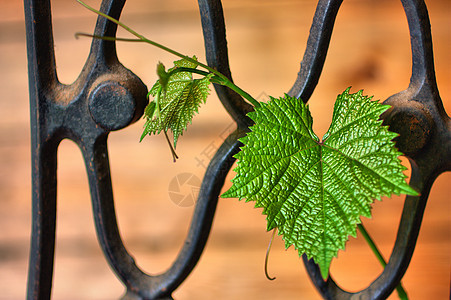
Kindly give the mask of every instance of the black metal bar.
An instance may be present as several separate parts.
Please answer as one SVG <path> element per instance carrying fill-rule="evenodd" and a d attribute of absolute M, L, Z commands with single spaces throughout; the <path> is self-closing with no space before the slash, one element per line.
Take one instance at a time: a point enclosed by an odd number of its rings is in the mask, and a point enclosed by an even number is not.
<path fill-rule="evenodd" d="M 97 148 L 102 149 L 102 144 L 96 143 L 100 140 L 106 140 L 109 131 L 120 129 L 137 120 L 142 114 L 147 101 L 145 97 L 147 89 L 139 79 L 119 63 L 116 56 L 114 43 L 94 39 L 89 57 L 81 74 L 74 84 L 66 86 L 59 83 L 56 74 L 52 29 L 50 1 L 40 1 L 26 0 L 24 2 L 27 30 L 27 40 L 29 69 L 32 151 L 33 220 L 28 285 L 28 299 L 50 299 L 51 293 L 55 240 L 57 147 L 62 139 L 67 138 L 74 140 L 85 154 L 93 146 L 93 153 L 98 153 Z M 101 10 L 118 17 L 125 1 L 104 1 Z M 97 34 L 115 34 L 116 25 L 99 18 L 96 29 Z M 108 110 L 110 106 L 112 100 L 117 111 Z M 109 169 L 104 168 L 101 174 L 109 176 Z M 101 191 L 107 195 L 107 191 Z"/>
<path fill-rule="evenodd" d="M 56 76 L 55 59 L 51 26 L 50 7 L 50 1 L 24 1 L 26 21 L 30 104 L 32 171 L 32 195 L 33 199 L 32 212 L 32 226 L 31 247 L 29 265 L 28 288 L 28 298 L 49 298 L 51 293 L 55 240 L 56 212 L 56 149 L 58 141 L 54 140 L 49 140 L 46 134 L 46 124 L 42 124 L 41 119 L 45 117 L 46 109 L 48 100 L 43 90 L 54 87 L 57 81 Z M 47 143 L 45 147 L 41 147 L 43 143 Z"/>
<path fill-rule="evenodd" d="M 296 80 L 293 86 L 288 93 L 290 95 L 302 99 L 306 103 L 310 98 L 317 84 L 322 72 L 326 57 L 336 17 L 343 0 L 319 0 L 310 31 L 304 56 L 301 62 L 301 67 Z"/>
<path fill-rule="evenodd" d="M 444 110 L 437 88 L 434 69 L 430 25 L 427 9 L 423 0 L 401 0 L 408 20 L 411 39 L 412 57 L 412 73 L 409 87 L 404 91 L 390 97 L 384 102 L 393 106 L 383 117 L 385 124 L 389 125 L 391 130 L 400 134 L 396 141 L 399 150 L 408 156 L 412 167 L 412 172 L 410 185 L 420 192 L 420 196 L 407 196 L 405 202 L 403 211 L 394 247 L 388 263 L 382 273 L 366 289 L 353 293 L 342 290 L 330 276 L 326 282 L 322 279 L 318 266 L 311 260 L 303 257 L 308 272 L 315 285 L 325 299 L 384 299 L 388 297 L 399 283 L 408 267 L 414 251 L 428 197 L 432 184 L 440 173 L 451 170 L 451 121 Z"/>
<path fill-rule="evenodd" d="M 244 131 L 238 130 L 231 134 L 223 143 L 214 156 L 209 165 L 204 176 L 192 219 L 188 234 L 185 240 L 183 247 L 175 261 L 168 271 L 164 274 L 160 275 L 158 279 L 162 281 L 161 290 L 173 292 L 187 277 L 193 269 L 199 260 L 207 241 L 216 209 L 218 198 L 226 177 L 235 159 L 233 155 L 237 153 L 242 144 L 237 140 L 244 135 Z"/>
<path fill-rule="evenodd" d="M 229 66 L 228 52 L 223 11 L 222 5 L 220 0 L 198 0 L 198 3 L 201 17 L 206 53 L 206 58 L 209 65 L 228 77 L 231 81 L 231 72 Z M 254 108 L 246 102 L 238 94 L 224 86 L 219 85 L 215 85 L 215 89 L 217 94 L 226 109 L 240 128 L 248 128 L 253 122 L 245 115 Z"/>

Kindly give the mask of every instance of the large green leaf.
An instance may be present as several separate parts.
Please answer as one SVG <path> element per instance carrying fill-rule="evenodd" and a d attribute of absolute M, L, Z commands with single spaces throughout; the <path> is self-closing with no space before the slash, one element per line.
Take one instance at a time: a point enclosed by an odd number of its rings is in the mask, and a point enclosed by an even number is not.
<path fill-rule="evenodd" d="M 333 119 L 330 127 L 321 142 L 312 129 L 312 118 L 307 106 L 299 99 L 288 96 L 278 99 L 272 98 L 248 115 L 255 122 L 247 136 L 240 140 L 244 145 L 236 156 L 238 163 L 232 187 L 221 197 L 236 197 L 256 202 L 255 207 L 263 207 L 263 213 L 267 215 L 267 230 L 277 228 L 284 240 L 287 248 L 293 244 L 301 256 L 304 252 L 319 265 L 323 277 L 327 278 L 331 259 L 337 255 L 338 250 L 344 248 L 349 235 L 356 236 L 356 227 L 361 221 L 360 216 L 371 217 L 371 203 L 376 199 L 393 194 L 417 194 L 405 181 L 404 168 L 398 157 L 403 154 L 397 151 L 392 140 L 396 135 L 380 123 L 379 116 L 389 107 L 362 95 L 362 91 L 351 95 L 348 88 L 344 93 L 338 96 L 334 109 Z"/>
<path fill-rule="evenodd" d="M 212 74 L 208 75 L 199 79 L 193 79 L 191 72 L 178 72 L 169 77 L 164 78 L 166 81 L 163 86 L 159 83 L 163 78 L 157 81 L 148 93 L 157 98 L 153 101 L 151 101 L 145 111 L 145 115 L 146 121 L 141 139 L 147 135 L 158 134 L 162 131 L 172 130 L 174 141 L 174 147 L 180 135 L 182 135 L 188 124 L 192 122 L 193 114 L 198 113 L 198 109 L 201 103 L 205 103 L 209 93 L 210 78 L 214 75 Z M 189 68 L 197 68 L 196 63 L 182 59 L 174 62 L 174 67 L 168 70 L 169 73 L 176 68 L 180 67 Z M 159 70 L 159 72 L 164 72 L 164 70 Z"/>

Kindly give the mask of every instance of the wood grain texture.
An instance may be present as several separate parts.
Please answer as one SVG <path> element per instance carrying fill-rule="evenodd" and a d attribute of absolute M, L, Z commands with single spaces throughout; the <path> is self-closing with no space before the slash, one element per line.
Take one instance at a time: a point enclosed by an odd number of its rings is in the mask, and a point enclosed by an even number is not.
<path fill-rule="evenodd" d="M 180 173 L 190 173 L 202 178 L 208 160 L 234 125 L 213 94 L 186 133 L 180 138 L 177 151 L 182 159 L 173 165 L 164 137 L 152 137 L 138 143 L 143 124 L 142 120 L 128 128 L 111 134 L 109 142 L 114 192 L 120 227 L 126 245 L 141 267 L 150 273 L 158 273 L 168 268 L 185 238 L 193 207 L 182 208 L 172 202 L 167 191 L 172 179 Z M 0 88 L 2 95 L 0 102 L 0 299 L 25 299 L 29 243 L 31 206 L 30 176 L 28 85 L 23 7 L 21 1 L 0 0 Z M 274 243 L 269 262 L 269 273 L 278 278 L 274 281 L 266 281 L 263 270 L 265 250 L 270 238 L 261 211 L 235 199 L 220 199 L 210 238 L 199 264 L 174 295 L 178 299 L 320 299 L 305 272 L 301 261 L 292 247 L 285 251 L 280 238 Z M 309 104 L 315 121 L 314 129 L 321 137 L 328 129 L 336 96 L 349 86 L 355 91 L 363 88 L 367 94 L 383 100 L 408 86 L 411 66 L 410 45 L 406 19 L 399 1 L 349 0 L 344 3 L 338 16 L 323 74 Z M 224 0 L 231 68 L 235 82 L 262 101 L 269 95 L 278 96 L 289 90 L 295 79 L 303 53 L 315 7 L 315 1 Z M 96 241 L 92 218 L 87 180 L 79 151 L 73 143 L 64 141 L 59 150 L 58 225 L 53 299 L 118 299 L 124 289 L 109 268 Z M 416 250 L 403 282 L 411 299 L 448 299 L 450 290 L 451 240 L 450 173 L 439 176 L 431 192 Z M 196 0 L 175 0 L 167 1 L 129 0 L 124 11 L 122 20 L 143 34 L 171 47 L 204 60 L 203 40 Z M 89 51 L 89 39 L 76 40 L 73 36 L 76 31 L 91 32 L 96 18 L 73 1 L 52 0 L 58 77 L 67 84 L 75 80 Z M 447 112 L 451 112 L 451 3 L 447 0 L 428 0 L 427 4 L 430 13 L 438 86 Z M 351 238 L 346 248 L 332 264 L 332 274 L 339 284 L 350 290 L 364 289 L 382 270 L 362 238 Z M 402 196 L 374 203 L 373 218 L 363 221 L 386 257 L 390 255 L 403 203 Z M 175 58 L 149 46 L 122 43 L 117 46 L 121 62 L 136 73 L 150 86 L 156 78 L 155 67 L 159 60 L 169 66 Z M 123 30 L 118 35 L 127 36 Z M 89 1 L 94 5 L 100 1 Z"/>

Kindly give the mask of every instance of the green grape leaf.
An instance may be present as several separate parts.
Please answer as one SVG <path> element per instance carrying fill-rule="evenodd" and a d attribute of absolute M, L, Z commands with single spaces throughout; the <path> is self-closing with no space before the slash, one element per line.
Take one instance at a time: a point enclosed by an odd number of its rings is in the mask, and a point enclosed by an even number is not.
<path fill-rule="evenodd" d="M 323 279 L 327 278 L 331 261 L 337 254 L 339 249 L 344 249 L 345 243 L 350 235 L 355 237 L 357 224 L 361 223 L 360 216 L 371 217 L 371 205 L 375 199 L 400 193 L 418 195 L 405 181 L 406 177 L 402 172 L 406 169 L 401 163 L 398 157 L 402 154 L 396 149 L 392 140 L 397 134 L 390 132 L 378 117 L 389 107 L 362 95 L 362 91 L 349 95 L 349 88 L 336 99 L 332 122 L 322 141 L 314 133 L 312 127 L 313 121 L 308 108 L 301 100 L 287 95 L 283 98 L 272 98 L 267 102 L 262 104 L 248 115 L 255 123 L 248 134 L 240 140 L 244 145 L 236 156 L 238 160 L 232 187 L 221 197 L 236 197 L 256 202 L 254 206 L 263 208 L 263 214 L 267 215 L 267 231 L 277 228 L 284 240 L 286 249 L 294 244 L 300 255 L 305 254 L 319 265 Z"/>
<path fill-rule="evenodd" d="M 210 74 L 200 79 L 193 79 L 192 73 L 188 72 L 178 72 L 168 77 L 161 78 L 154 85 L 148 93 L 156 98 L 150 102 L 144 113 L 146 120 L 141 140 L 147 135 L 158 134 L 162 131 L 172 130 L 175 148 L 179 136 L 182 135 L 188 124 L 191 123 L 195 113 L 198 113 L 199 106 L 206 101 L 210 91 L 209 87 L 211 78 L 214 74 Z M 158 68 L 159 74 L 163 73 L 166 75 L 178 67 L 192 68 L 196 68 L 198 64 L 182 59 L 174 62 L 174 67 L 165 72 L 163 66 L 159 63 Z M 162 79 L 165 81 L 163 85 L 159 84 Z"/>

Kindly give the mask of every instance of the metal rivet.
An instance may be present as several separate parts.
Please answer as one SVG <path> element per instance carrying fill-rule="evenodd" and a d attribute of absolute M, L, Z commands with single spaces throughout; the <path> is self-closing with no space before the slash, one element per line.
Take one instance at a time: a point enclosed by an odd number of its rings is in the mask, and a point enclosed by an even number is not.
<path fill-rule="evenodd" d="M 393 116 L 389 120 L 390 130 L 401 135 L 395 139 L 398 149 L 406 155 L 409 156 L 413 156 L 421 150 L 425 146 L 431 135 L 431 132 L 433 128 L 431 119 L 427 111 L 413 107 L 404 107 L 395 112 Z"/>
<path fill-rule="evenodd" d="M 134 98 L 127 88 L 126 88 L 117 82 L 113 81 L 105 81 L 96 86 L 89 96 L 89 109 L 92 116 L 96 123 L 107 130 L 117 130 L 125 127 L 131 123 L 133 119 L 136 107 L 136 103 Z"/>

